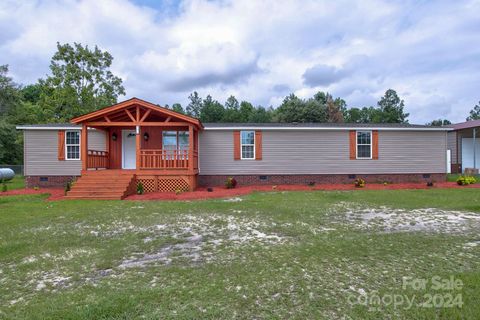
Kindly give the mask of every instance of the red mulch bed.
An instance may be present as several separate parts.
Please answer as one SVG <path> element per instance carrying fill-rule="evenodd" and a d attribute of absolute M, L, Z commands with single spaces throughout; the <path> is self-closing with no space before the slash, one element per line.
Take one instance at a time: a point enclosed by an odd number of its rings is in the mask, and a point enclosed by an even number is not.
<path fill-rule="evenodd" d="M 234 189 L 227 189 L 224 187 L 213 187 L 213 192 L 208 192 L 206 188 L 199 188 L 193 192 L 187 192 L 177 195 L 174 193 L 148 193 L 141 195 L 132 195 L 127 197 L 126 200 L 200 200 L 218 198 L 226 198 L 246 195 L 256 191 L 266 192 L 271 191 L 301 191 L 320 190 L 331 191 L 354 190 L 395 190 L 418 189 L 473 188 L 480 188 L 480 184 L 475 184 L 467 186 L 460 186 L 453 182 L 439 182 L 433 187 L 427 187 L 425 183 L 401 183 L 384 185 L 382 184 L 368 184 L 363 188 L 355 188 L 353 184 L 319 184 L 312 187 L 304 185 L 279 185 L 275 186 L 269 185 L 241 186 Z M 4 192 L 0 192 L 0 196 L 37 194 L 50 194 L 48 201 L 64 200 L 64 189 L 50 188 L 36 190 L 32 189 L 21 189 Z"/>
<path fill-rule="evenodd" d="M 480 184 L 476 184 L 467 186 L 460 186 L 455 182 L 443 182 L 436 183 L 434 187 L 427 187 L 425 183 L 403 183 L 383 185 L 384 184 L 368 184 L 363 188 L 357 188 L 352 184 L 320 184 L 312 187 L 304 185 L 278 185 L 274 187 L 270 185 L 242 186 L 232 189 L 227 189 L 224 187 L 214 187 L 212 192 L 208 192 L 206 188 L 199 188 L 193 192 L 187 192 L 177 195 L 174 193 L 148 193 L 141 195 L 132 195 L 125 198 L 128 200 L 200 200 L 218 198 L 226 198 L 245 195 L 257 191 L 267 192 L 270 191 L 299 191 L 322 190 L 330 191 L 353 190 L 393 190 L 416 189 L 426 189 L 435 188 L 439 189 L 450 188 L 480 188 Z"/>
<path fill-rule="evenodd" d="M 0 196 L 21 195 L 42 194 L 47 194 L 51 195 L 46 199 L 50 201 L 62 200 L 65 192 L 63 188 L 46 188 L 44 189 L 35 190 L 33 189 L 20 189 L 12 190 L 5 192 L 0 192 Z"/>

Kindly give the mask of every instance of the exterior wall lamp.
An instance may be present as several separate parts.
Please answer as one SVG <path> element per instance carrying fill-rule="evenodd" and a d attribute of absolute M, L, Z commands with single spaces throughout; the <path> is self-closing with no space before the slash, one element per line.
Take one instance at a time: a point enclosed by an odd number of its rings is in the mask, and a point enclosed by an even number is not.
<path fill-rule="evenodd" d="M 112 135 L 112 140 L 115 141 L 117 140 L 117 135 L 118 134 L 114 133 Z"/>
<path fill-rule="evenodd" d="M 149 136 L 148 132 L 145 132 L 143 136 L 144 140 L 147 141 L 149 140 Z"/>

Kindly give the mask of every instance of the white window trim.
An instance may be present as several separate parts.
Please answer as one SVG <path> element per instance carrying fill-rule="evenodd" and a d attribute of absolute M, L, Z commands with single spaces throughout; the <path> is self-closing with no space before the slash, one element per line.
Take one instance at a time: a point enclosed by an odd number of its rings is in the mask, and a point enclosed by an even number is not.
<path fill-rule="evenodd" d="M 361 160 L 371 160 L 373 155 L 373 148 L 372 150 L 373 142 L 373 132 L 370 130 L 357 130 L 356 133 L 355 137 L 356 141 L 356 159 Z M 370 135 L 370 157 L 359 157 L 358 154 L 358 133 L 369 133 Z M 368 145 L 366 144 L 360 144 L 363 145 Z"/>
<path fill-rule="evenodd" d="M 82 156 L 81 151 L 81 132 L 78 130 L 66 130 L 65 133 L 65 160 L 68 161 L 80 161 Z M 79 149 L 79 157 L 78 159 L 74 159 L 68 158 L 68 146 L 77 146 L 77 144 L 68 144 L 67 146 L 67 138 L 68 132 L 74 132 L 79 134 L 79 141 L 78 145 Z"/>
<path fill-rule="evenodd" d="M 256 138 L 255 131 L 253 130 L 242 130 L 244 131 L 240 131 L 240 150 L 241 160 L 255 160 L 256 158 Z M 254 137 L 253 145 L 251 144 L 243 144 L 242 141 L 242 133 L 245 132 L 253 132 L 253 139 Z M 253 158 L 244 158 L 243 155 L 243 150 L 242 146 L 253 146 Z"/>

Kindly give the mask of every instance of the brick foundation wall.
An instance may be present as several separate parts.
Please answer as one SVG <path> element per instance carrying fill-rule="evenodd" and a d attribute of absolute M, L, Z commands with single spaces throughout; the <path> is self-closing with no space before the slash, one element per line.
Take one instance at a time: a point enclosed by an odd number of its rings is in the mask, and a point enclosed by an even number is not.
<path fill-rule="evenodd" d="M 423 182 L 432 181 L 437 182 L 446 181 L 446 173 L 433 173 L 429 174 L 403 174 L 369 174 L 359 175 L 337 174 L 323 174 L 301 175 L 233 175 L 229 176 L 225 175 L 198 175 L 198 185 L 204 187 L 224 185 L 227 177 L 234 177 L 237 181 L 239 185 L 255 185 L 298 184 L 308 184 L 312 182 L 319 184 L 353 183 L 356 178 L 362 178 L 368 183 L 381 183 L 385 182 L 392 183 L 419 182 Z"/>
<path fill-rule="evenodd" d="M 25 176 L 26 187 L 29 188 L 39 187 L 42 188 L 52 188 L 57 187 L 63 188 L 68 181 L 72 181 L 76 179 L 76 176 Z"/>

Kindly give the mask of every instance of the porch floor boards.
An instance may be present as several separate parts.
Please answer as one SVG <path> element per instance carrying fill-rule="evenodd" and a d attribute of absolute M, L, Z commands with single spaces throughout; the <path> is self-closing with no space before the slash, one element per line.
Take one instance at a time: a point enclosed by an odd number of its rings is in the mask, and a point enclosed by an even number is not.
<path fill-rule="evenodd" d="M 119 200 L 123 199 L 131 193 L 133 192 L 131 187 L 135 180 L 135 173 L 122 170 L 99 170 L 97 171 L 87 171 L 83 172 L 81 177 L 74 183 L 71 190 L 67 194 L 66 199 L 92 199 Z"/>

